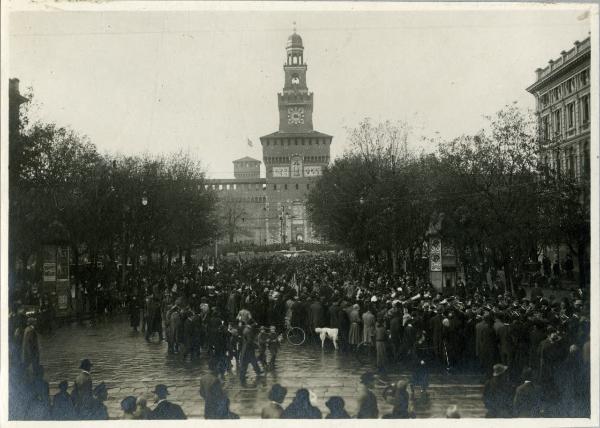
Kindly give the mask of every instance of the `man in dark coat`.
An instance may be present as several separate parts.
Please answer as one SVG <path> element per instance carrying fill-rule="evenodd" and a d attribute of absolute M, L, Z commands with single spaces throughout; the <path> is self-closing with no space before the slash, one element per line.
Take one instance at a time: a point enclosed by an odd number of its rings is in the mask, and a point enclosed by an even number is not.
<path fill-rule="evenodd" d="M 91 401 L 89 407 L 80 415 L 81 419 L 88 420 L 108 420 L 109 418 L 107 408 L 104 404 L 108 397 L 106 385 L 102 382 L 94 388 L 93 394 L 94 396 Z"/>
<path fill-rule="evenodd" d="M 56 421 L 63 420 L 75 420 L 75 411 L 73 405 L 72 399 L 70 395 L 67 391 L 68 387 L 68 383 L 66 380 L 59 383 L 59 392 L 54 395 L 52 405 L 52 419 Z"/>
<path fill-rule="evenodd" d="M 321 411 L 310 403 L 310 398 L 309 391 L 303 387 L 297 390 L 295 397 L 288 407 L 285 409 L 281 415 L 281 419 L 321 419 L 322 415 Z"/>
<path fill-rule="evenodd" d="M 338 340 L 341 352 L 347 352 L 349 348 L 348 335 L 349 337 L 350 322 L 348 313 L 345 309 L 345 305 L 343 303 L 338 306 L 338 313 L 339 327 Z"/>
<path fill-rule="evenodd" d="M 92 365 L 89 359 L 82 360 L 80 365 L 81 373 L 76 377 L 71 395 L 76 412 L 80 414 L 89 407 L 93 397 L 92 392 L 92 380 L 90 372 Z"/>
<path fill-rule="evenodd" d="M 493 321 L 490 315 L 486 315 L 484 322 L 479 329 L 479 336 L 477 340 L 477 349 L 481 365 L 486 375 L 487 376 L 491 375 L 493 365 L 496 360 L 497 353 L 496 336 L 492 325 Z"/>
<path fill-rule="evenodd" d="M 495 364 L 493 367 L 493 375 L 486 383 L 484 387 L 483 399 L 487 412 L 486 417 L 491 418 L 504 418 L 511 417 L 513 404 L 512 402 L 513 394 L 506 372 L 508 367 L 501 364 Z"/>
<path fill-rule="evenodd" d="M 24 331 L 23 335 L 22 344 L 21 360 L 22 366 L 22 370 L 26 371 L 29 367 L 33 368 L 39 366 L 40 352 L 39 341 L 36 326 L 37 322 L 35 318 L 31 317 L 27 319 L 27 326 Z"/>
<path fill-rule="evenodd" d="M 515 395 L 513 401 L 513 416 L 521 418 L 533 418 L 540 417 L 541 401 L 541 392 L 538 386 L 533 381 L 533 371 L 529 368 L 524 368 L 522 376 L 523 383 L 516 388 Z"/>
<path fill-rule="evenodd" d="M 130 326 L 133 328 L 134 332 L 137 332 L 140 324 L 140 304 L 138 298 L 137 293 L 133 293 L 133 294 L 129 296 L 128 303 L 128 311 L 130 323 Z"/>
<path fill-rule="evenodd" d="M 163 338 L 162 323 L 161 307 L 160 302 L 158 298 L 153 296 L 149 299 L 147 307 L 148 319 L 148 324 L 145 337 L 148 342 L 151 338 L 155 333 L 159 333 L 159 339 L 162 343 Z"/>
<path fill-rule="evenodd" d="M 252 319 L 247 327 L 246 326 L 242 335 L 242 346 L 240 354 L 240 369 L 239 373 L 241 382 L 244 384 L 248 367 L 251 364 L 257 376 L 262 374 L 257 362 L 256 354 L 257 340 L 256 323 Z"/>
<path fill-rule="evenodd" d="M 443 348 L 442 334 L 443 328 L 442 324 L 443 316 L 435 310 L 435 315 L 429 319 L 429 327 L 431 334 L 434 355 L 441 360 L 445 359 Z"/>
<path fill-rule="evenodd" d="M 357 419 L 376 419 L 379 415 L 379 411 L 376 397 L 372 390 L 374 382 L 374 373 L 368 372 L 361 375 L 361 382 L 362 386 L 358 400 L 358 408 Z"/>
<path fill-rule="evenodd" d="M 167 401 L 167 395 L 169 395 L 167 386 L 163 384 L 158 384 L 153 391 L 155 395 L 155 400 L 157 404 L 150 414 L 149 419 L 158 420 L 173 420 L 188 419 L 179 405 Z"/>
<path fill-rule="evenodd" d="M 507 322 L 507 317 L 504 313 L 499 318 L 502 324 L 496 331 L 498 339 L 499 344 L 499 348 L 500 360 L 502 364 L 512 367 L 512 359 L 514 351 L 514 345 L 512 341 L 512 334 L 510 326 Z"/>
<path fill-rule="evenodd" d="M 390 338 L 393 356 L 394 362 L 398 362 L 400 357 L 403 333 L 402 318 L 399 310 L 395 307 L 390 323 Z"/>

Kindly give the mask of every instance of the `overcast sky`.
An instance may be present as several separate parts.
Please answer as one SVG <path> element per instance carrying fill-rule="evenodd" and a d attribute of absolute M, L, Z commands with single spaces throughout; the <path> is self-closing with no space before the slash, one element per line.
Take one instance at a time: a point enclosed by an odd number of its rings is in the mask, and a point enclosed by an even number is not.
<path fill-rule="evenodd" d="M 22 90 L 32 86 L 38 106 L 34 117 L 67 126 L 89 136 L 101 152 L 132 154 L 148 151 L 154 153 L 184 150 L 203 161 L 211 177 L 232 177 L 232 160 L 248 155 L 262 160 L 259 137 L 278 130 L 277 92 L 283 87 L 285 44 L 294 20 L 304 43 L 308 87 L 314 94 L 314 129 L 333 135 L 332 155 L 339 155 L 346 147 L 346 127 L 354 127 L 363 117 L 408 121 L 414 129 L 414 142 L 422 136 L 452 138 L 464 133 L 474 133 L 486 124 L 483 118 L 515 100 L 525 109 L 534 107 L 533 98 L 524 89 L 536 79 L 534 70 L 572 47 L 574 41 L 588 37 L 589 19 L 582 19 L 582 10 L 497 11 L 273 12 L 20 12 L 10 14 L 9 65 L 10 76 L 20 78 Z M 247 139 L 254 141 L 254 148 L 247 147 Z"/>

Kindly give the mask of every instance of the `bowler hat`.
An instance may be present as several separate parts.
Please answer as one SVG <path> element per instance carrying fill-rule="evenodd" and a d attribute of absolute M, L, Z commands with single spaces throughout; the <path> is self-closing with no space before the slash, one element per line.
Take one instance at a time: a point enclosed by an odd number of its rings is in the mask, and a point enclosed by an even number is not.
<path fill-rule="evenodd" d="M 277 383 L 272 386 L 269 395 L 268 399 L 277 402 L 282 402 L 287 394 L 287 388 L 286 388 L 281 385 Z"/>
<path fill-rule="evenodd" d="M 88 371 L 91 369 L 92 365 L 91 361 L 88 359 L 83 359 L 80 364 L 80 369 Z"/>
<path fill-rule="evenodd" d="M 169 394 L 168 390 L 166 385 L 162 384 L 157 384 L 154 389 L 153 392 L 154 393 L 160 397 L 164 397 Z"/>
<path fill-rule="evenodd" d="M 345 405 L 345 403 L 342 397 L 338 396 L 332 396 L 327 400 L 325 404 L 330 410 L 339 409 L 343 409 Z"/>
<path fill-rule="evenodd" d="M 128 413 L 132 413 L 135 411 L 137 403 L 136 397 L 132 396 L 126 396 L 121 402 L 121 408 L 124 412 Z"/>

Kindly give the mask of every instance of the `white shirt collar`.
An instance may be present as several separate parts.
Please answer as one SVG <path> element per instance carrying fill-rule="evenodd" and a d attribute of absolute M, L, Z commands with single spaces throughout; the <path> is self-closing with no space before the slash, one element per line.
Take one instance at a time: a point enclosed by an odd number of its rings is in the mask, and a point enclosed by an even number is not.
<path fill-rule="evenodd" d="M 88 374 L 89 376 L 90 372 L 86 370 L 85 370 L 82 369 L 82 372 Z"/>

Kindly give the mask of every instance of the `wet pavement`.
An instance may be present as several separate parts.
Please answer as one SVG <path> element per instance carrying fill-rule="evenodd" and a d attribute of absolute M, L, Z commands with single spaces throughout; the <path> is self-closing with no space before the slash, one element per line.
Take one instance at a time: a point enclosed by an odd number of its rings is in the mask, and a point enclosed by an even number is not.
<path fill-rule="evenodd" d="M 106 403 L 111 418 L 120 418 L 120 401 L 127 396 L 146 394 L 149 405 L 153 402 L 151 391 L 156 384 L 163 383 L 169 387 L 170 400 L 181 405 L 188 417 L 203 418 L 204 403 L 198 392 L 200 376 L 209 371 L 203 354 L 199 362 L 183 361 L 179 355 L 167 355 L 167 343 L 146 343 L 142 333 L 132 332 L 123 318 L 99 323 L 95 327 L 75 325 L 67 325 L 41 338 L 41 361 L 45 368 L 45 378 L 50 384 L 51 395 L 56 394 L 59 381 L 69 380 L 69 391 L 78 372 L 80 359 L 88 358 L 93 362 L 92 377 L 95 385 L 103 380 L 107 384 L 109 397 Z M 268 403 L 267 395 L 272 384 L 279 383 L 287 387 L 289 391 L 283 406 L 289 405 L 297 388 L 306 387 L 318 396 L 317 405 L 325 415 L 329 412 L 324 403 L 332 395 L 342 396 L 351 415 L 356 415 L 360 375 L 368 370 L 374 370 L 373 366 L 361 364 L 355 357 L 338 353 L 329 345 L 323 352 L 318 344 L 297 346 L 283 344 L 278 356 L 276 369 L 257 379 L 250 367 L 246 385 L 241 385 L 236 373 L 226 375 L 225 388 L 231 401 L 231 410 L 244 418 L 259 418 L 262 407 Z M 475 374 L 457 374 L 431 373 L 429 394 L 422 398 L 417 391 L 414 406 L 418 418 L 444 417 L 447 407 L 454 404 L 458 406 L 462 417 L 484 417 L 485 411 L 482 400 L 482 386 L 480 376 Z M 383 387 L 379 384 L 376 391 L 381 416 L 391 410 L 391 405 L 384 401 L 382 394 Z M 409 379 L 410 373 L 400 371 L 389 375 L 390 380 Z"/>

